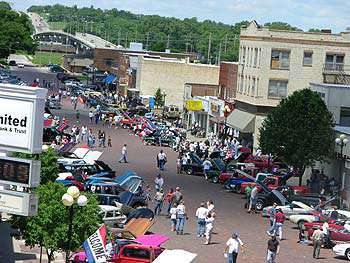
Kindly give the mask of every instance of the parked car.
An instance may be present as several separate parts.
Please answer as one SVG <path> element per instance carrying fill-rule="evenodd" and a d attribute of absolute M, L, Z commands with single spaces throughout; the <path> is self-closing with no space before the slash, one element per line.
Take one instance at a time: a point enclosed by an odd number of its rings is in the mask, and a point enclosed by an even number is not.
<path fill-rule="evenodd" d="M 120 249 L 118 253 L 116 253 L 112 259 L 108 260 L 108 262 L 119 263 L 148 263 L 152 262 L 163 252 L 164 248 L 154 246 L 135 244 L 127 244 Z"/>
<path fill-rule="evenodd" d="M 337 256 L 345 257 L 346 259 L 350 261 L 350 243 L 346 243 L 344 244 L 338 244 L 333 247 L 333 253 Z"/>
<path fill-rule="evenodd" d="M 117 207 L 108 205 L 99 205 L 100 210 L 99 214 L 101 215 L 103 223 L 111 227 L 117 227 L 126 223 L 127 218 L 126 216 L 121 214 L 119 209 Z"/>
<path fill-rule="evenodd" d="M 114 178 L 115 176 L 115 171 L 112 170 L 107 164 L 102 161 L 98 160 L 89 162 L 83 159 L 77 159 L 77 162 L 73 163 L 65 163 L 59 162 L 59 169 L 60 173 L 66 173 L 68 172 L 74 175 L 79 174 L 83 174 L 87 175 L 88 179 L 90 176 L 97 177 L 101 177 Z"/>
<path fill-rule="evenodd" d="M 257 175 L 260 170 L 253 165 L 254 164 L 244 163 L 234 163 L 233 165 L 231 161 L 226 167 L 226 170 L 221 173 L 219 177 L 219 182 L 221 183 L 225 183 L 230 179 L 239 177 L 237 170 L 241 170 L 255 177 Z"/>
<path fill-rule="evenodd" d="M 291 202 L 293 203 L 286 205 L 282 206 L 278 206 L 275 208 L 279 209 L 283 210 L 282 211 L 285 215 L 288 220 L 291 215 L 300 214 L 306 214 L 311 212 L 312 210 L 313 212 L 313 208 L 301 202 L 293 201 Z M 272 206 L 267 206 L 269 207 L 265 207 L 262 211 L 262 216 L 267 217 L 269 217 Z"/>
<path fill-rule="evenodd" d="M 236 171 L 237 175 L 233 175 L 232 179 L 227 180 L 224 186 L 227 190 L 232 191 L 237 193 L 241 193 L 241 184 L 244 183 L 257 181 L 261 181 L 266 178 L 269 174 L 259 173 L 255 175 L 249 173 L 251 173 L 257 170 L 255 169 L 248 168 L 243 171 L 237 169 Z"/>
<path fill-rule="evenodd" d="M 202 175 L 203 173 L 203 167 L 202 165 L 203 161 L 194 153 L 190 153 L 192 152 L 186 154 L 189 156 L 189 161 L 190 162 L 185 165 L 182 165 L 182 171 L 189 175 L 200 174 Z"/>
<path fill-rule="evenodd" d="M 174 105 L 169 105 L 171 106 L 164 106 L 163 111 L 163 117 L 166 118 L 179 118 L 181 113 L 180 108 L 178 106 Z"/>

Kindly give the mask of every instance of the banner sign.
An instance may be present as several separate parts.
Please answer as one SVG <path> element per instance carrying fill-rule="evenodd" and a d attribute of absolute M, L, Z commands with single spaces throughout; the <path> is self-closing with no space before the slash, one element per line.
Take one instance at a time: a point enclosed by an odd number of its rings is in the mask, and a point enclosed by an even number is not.
<path fill-rule="evenodd" d="M 30 87 L 8 84 L 0 84 L 0 150 L 18 151 L 30 153 L 40 153 L 42 149 L 42 142 L 44 118 L 43 117 L 44 107 L 47 90 L 35 87 Z"/>
<path fill-rule="evenodd" d="M 38 205 L 38 200 L 35 196 L 34 193 L 29 193 L 12 191 L 6 190 L 0 190 L 0 212 L 4 212 L 10 214 L 25 216 L 31 216 L 36 214 L 37 213 Z"/>
<path fill-rule="evenodd" d="M 199 111 L 203 109 L 203 106 L 202 101 L 198 100 L 199 101 L 195 100 L 189 100 L 186 102 L 186 106 L 187 110 L 192 111 Z"/>
<path fill-rule="evenodd" d="M 84 242 L 83 245 L 88 261 L 88 263 L 105 263 L 107 262 L 106 255 L 106 229 L 105 225 L 102 225 L 99 229 Z"/>

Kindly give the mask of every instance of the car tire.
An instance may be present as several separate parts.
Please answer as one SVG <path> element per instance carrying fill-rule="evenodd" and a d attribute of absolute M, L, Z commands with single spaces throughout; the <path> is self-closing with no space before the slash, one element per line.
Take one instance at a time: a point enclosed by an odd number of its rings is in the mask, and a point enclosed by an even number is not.
<path fill-rule="evenodd" d="M 146 206 L 145 205 L 141 203 L 137 202 L 135 203 L 131 206 L 135 209 L 142 207 Z"/>
<path fill-rule="evenodd" d="M 185 169 L 185 173 L 188 175 L 192 175 L 193 173 L 193 169 L 190 167 L 189 167 Z"/>
<path fill-rule="evenodd" d="M 299 229 L 305 229 L 305 226 L 304 225 L 305 221 L 304 220 L 300 220 L 297 222 L 298 228 Z"/>
<path fill-rule="evenodd" d="M 214 176 L 212 179 L 212 183 L 216 183 L 214 184 L 218 183 L 219 179 L 218 176 Z"/>
<path fill-rule="evenodd" d="M 261 211 L 264 207 L 264 202 L 262 200 L 258 200 L 255 205 L 256 210 Z"/>
<path fill-rule="evenodd" d="M 346 259 L 350 261 L 350 248 L 348 248 L 347 250 L 346 248 L 345 255 L 345 257 L 348 258 Z"/>

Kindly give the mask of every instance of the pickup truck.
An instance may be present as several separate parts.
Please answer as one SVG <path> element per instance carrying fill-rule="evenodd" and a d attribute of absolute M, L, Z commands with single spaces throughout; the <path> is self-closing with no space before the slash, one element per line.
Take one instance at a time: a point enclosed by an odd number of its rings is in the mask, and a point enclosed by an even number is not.
<path fill-rule="evenodd" d="M 261 192 L 261 187 L 258 183 L 262 183 L 266 185 L 270 190 L 277 189 L 278 187 L 286 185 L 286 183 L 293 175 L 292 171 L 282 176 L 277 176 L 270 174 L 265 178 L 264 177 L 263 181 L 259 181 L 258 179 L 254 182 L 241 183 L 241 193 L 244 193 L 247 186 L 253 187 L 257 185 L 258 185 L 259 192 L 260 190 Z M 296 194 L 304 194 L 309 193 L 309 188 L 306 186 L 290 186 L 290 188 L 295 191 L 293 192 Z"/>
<path fill-rule="evenodd" d="M 113 258 L 108 260 L 107 262 L 114 263 L 148 263 L 152 262 L 163 252 L 164 248 L 146 245 L 142 245 L 134 243 L 129 244 L 125 245 L 120 249 L 119 253 L 114 254 Z"/>
<path fill-rule="evenodd" d="M 239 193 L 241 192 L 241 184 L 246 183 L 257 181 L 263 181 L 263 179 L 265 179 L 267 175 L 263 173 L 259 173 L 255 175 L 253 174 L 249 174 L 250 171 L 256 171 L 256 168 L 252 169 L 249 168 L 244 171 L 236 169 L 237 176 L 236 178 L 232 177 L 231 179 L 227 180 L 224 186 L 226 189 L 234 192 Z"/>

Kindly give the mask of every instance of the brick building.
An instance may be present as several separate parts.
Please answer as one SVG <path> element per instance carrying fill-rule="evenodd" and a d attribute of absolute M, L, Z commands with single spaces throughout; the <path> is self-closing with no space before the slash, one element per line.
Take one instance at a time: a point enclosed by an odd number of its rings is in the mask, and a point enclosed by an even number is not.
<path fill-rule="evenodd" d="M 233 99 L 236 95 L 237 84 L 238 68 L 238 63 L 234 62 L 227 62 L 223 61 L 221 62 L 220 63 L 219 84 L 219 98 L 226 101 L 232 101 Z"/>

